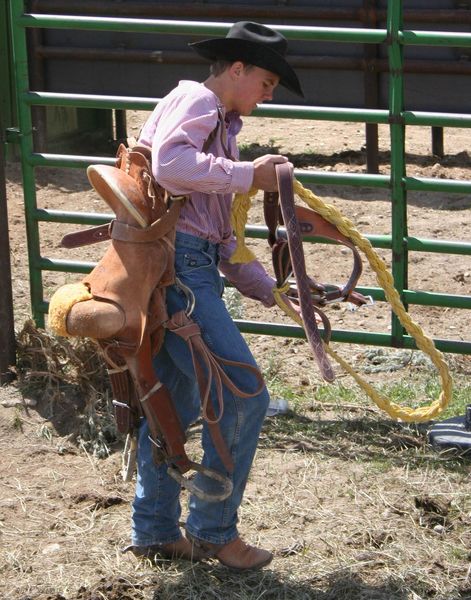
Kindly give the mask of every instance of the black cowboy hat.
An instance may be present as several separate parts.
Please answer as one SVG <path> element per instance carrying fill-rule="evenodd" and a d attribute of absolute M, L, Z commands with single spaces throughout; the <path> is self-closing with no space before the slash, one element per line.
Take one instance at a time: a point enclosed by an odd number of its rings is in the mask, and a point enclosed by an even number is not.
<path fill-rule="evenodd" d="M 241 61 L 267 70 L 274 73 L 280 77 L 280 84 L 301 97 L 304 96 L 300 83 L 296 74 L 285 58 L 287 50 L 287 41 L 284 36 L 268 27 L 254 22 L 242 21 L 234 24 L 228 32 L 225 38 L 214 38 L 192 43 L 188 45 L 206 59 L 213 61 L 220 59 L 231 61 Z"/>

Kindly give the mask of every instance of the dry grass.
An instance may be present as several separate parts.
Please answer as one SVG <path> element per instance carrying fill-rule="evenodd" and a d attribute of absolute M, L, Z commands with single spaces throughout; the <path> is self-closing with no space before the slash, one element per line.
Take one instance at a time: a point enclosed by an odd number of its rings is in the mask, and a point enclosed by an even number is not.
<path fill-rule="evenodd" d="M 260 450 L 241 514 L 241 531 L 247 538 L 274 547 L 276 556 L 272 567 L 260 573 L 236 575 L 215 564 L 192 565 L 162 561 L 155 566 L 120 553 L 128 526 L 130 491 L 112 477 L 117 468 L 117 455 L 103 462 L 74 455 L 60 468 L 48 468 L 28 486 L 21 474 L 8 490 L 17 500 L 18 520 L 6 524 L 2 531 L 3 545 L 1 569 L 4 577 L 4 597 L 17 600 L 29 597 L 36 600 L 48 598 L 73 600 L 250 598 L 342 600 L 371 599 L 384 600 L 430 598 L 447 600 L 469 597 L 469 543 L 470 507 L 467 489 L 467 475 L 444 468 L 412 470 L 406 465 L 391 468 L 385 473 L 374 465 L 346 457 L 343 461 L 330 457 L 331 453 Z M 425 492 L 448 509 L 443 530 L 432 527 L 420 502 Z M 106 502 L 111 493 L 122 501 Z M 434 502 L 428 505 L 433 516 Z"/>
<path fill-rule="evenodd" d="M 0 415 L 0 450 L 4 459 L 0 497 L 0 596 L 6 600 L 182 600 L 194 599 L 359 600 L 457 600 L 471 597 L 471 502 L 469 494 L 469 460 L 464 457 L 435 454 L 426 444 L 423 429 L 390 422 L 369 407 L 316 404 L 266 421 L 254 468 L 240 513 L 240 531 L 245 538 L 273 549 L 276 557 L 269 568 L 257 573 L 234 574 L 216 563 L 197 564 L 141 561 L 119 551 L 128 542 L 129 506 L 134 487 L 120 480 L 120 454 L 112 451 L 104 460 L 52 424 L 70 412 L 71 392 L 82 397 L 82 410 L 107 393 L 99 357 L 92 357 L 94 348 L 56 339 L 27 325 L 19 339 L 21 385 L 36 392 L 37 410 L 10 408 Z M 197 428 L 190 443 L 196 444 Z"/>
<path fill-rule="evenodd" d="M 118 441 L 119 436 L 115 428 L 111 405 L 111 391 L 105 365 L 98 346 L 92 339 L 58 337 L 46 330 L 38 329 L 32 321 L 26 321 L 17 338 L 17 360 L 18 383 L 23 394 L 40 400 L 39 404 L 42 415 L 51 422 L 61 435 L 67 435 L 86 451 L 100 457 L 109 455 L 111 445 Z"/>
<path fill-rule="evenodd" d="M 43 387 L 57 387 L 61 384 L 73 385 L 83 393 L 90 394 L 106 393 L 108 389 L 107 379 L 103 361 L 100 356 L 97 344 L 92 339 L 58 337 L 46 330 L 38 329 L 32 321 L 26 321 L 17 337 L 18 372 L 22 385 L 30 385 L 34 387 L 38 383 Z"/>

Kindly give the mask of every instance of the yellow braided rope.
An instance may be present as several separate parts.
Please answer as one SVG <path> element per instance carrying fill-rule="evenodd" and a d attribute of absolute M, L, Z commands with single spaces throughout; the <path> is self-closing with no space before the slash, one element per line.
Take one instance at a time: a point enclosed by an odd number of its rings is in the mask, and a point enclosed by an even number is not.
<path fill-rule="evenodd" d="M 230 259 L 230 263 L 245 263 L 250 262 L 256 259 L 254 254 L 245 244 L 245 238 L 244 233 L 249 211 L 251 204 L 251 198 L 259 191 L 255 188 L 253 188 L 246 194 L 237 194 L 234 199 L 231 212 L 231 225 L 236 237 L 236 248 Z"/>
<path fill-rule="evenodd" d="M 376 275 L 378 283 L 384 290 L 385 296 L 404 328 L 416 341 L 417 347 L 429 356 L 439 373 L 442 389 L 438 399 L 433 401 L 429 406 L 415 408 L 405 407 L 392 402 L 376 390 L 327 344 L 325 344 L 326 352 L 342 366 L 355 380 L 376 405 L 394 418 L 409 422 L 419 422 L 428 421 L 442 412 L 451 400 L 452 392 L 452 380 L 446 363 L 441 352 L 437 350 L 432 339 L 425 334 L 420 326 L 413 321 L 407 312 L 394 285 L 392 276 L 384 262 L 374 249 L 369 241 L 361 235 L 350 220 L 342 215 L 334 206 L 325 203 L 311 191 L 303 187 L 295 178 L 292 183 L 294 191 L 308 206 L 334 225 L 364 253 Z M 247 256 L 245 252 L 244 231 L 250 205 L 250 198 L 255 194 L 253 189 L 247 194 L 234 197 L 233 214 L 237 214 L 237 218 L 233 220 L 234 230 L 236 236 L 238 253 L 231 258 L 231 262 L 249 262 L 238 258 Z M 296 322 L 303 327 L 302 318 L 284 302 L 281 295 L 287 290 L 274 288 L 275 300 L 282 310 Z"/>

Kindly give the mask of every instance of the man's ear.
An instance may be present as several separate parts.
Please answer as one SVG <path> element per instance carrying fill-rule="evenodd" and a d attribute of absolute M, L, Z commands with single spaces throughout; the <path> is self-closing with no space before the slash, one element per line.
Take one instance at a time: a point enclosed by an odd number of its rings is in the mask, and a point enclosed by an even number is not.
<path fill-rule="evenodd" d="M 229 73 L 232 79 L 238 78 L 242 73 L 244 68 L 244 63 L 241 61 L 234 61 L 236 62 L 232 63 L 229 69 Z"/>

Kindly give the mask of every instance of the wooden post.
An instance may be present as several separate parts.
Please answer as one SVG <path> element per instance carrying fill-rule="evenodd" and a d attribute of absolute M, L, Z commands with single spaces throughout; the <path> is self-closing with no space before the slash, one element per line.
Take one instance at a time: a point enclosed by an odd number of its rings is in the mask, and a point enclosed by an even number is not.
<path fill-rule="evenodd" d="M 0 288 L 0 385 L 9 383 L 15 378 L 14 371 L 10 368 L 16 364 L 16 343 L 14 329 L 14 323 L 10 253 L 8 223 L 5 166 L 5 131 L 0 120 L 0 275 L 1 279 Z"/>
<path fill-rule="evenodd" d="M 433 126 L 431 127 L 432 137 L 432 154 L 440 158 L 444 158 L 444 132 L 443 127 Z"/>
<path fill-rule="evenodd" d="M 379 74 L 376 65 L 378 57 L 378 48 L 377 44 L 364 44 L 363 52 L 365 65 L 364 74 L 364 88 L 365 108 L 379 108 Z M 374 123 L 365 123 L 366 145 L 366 164 L 368 173 L 379 173 L 379 153 L 378 124 Z M 376 0 L 363 0 L 364 18 L 364 27 L 377 28 L 377 5 Z"/>

